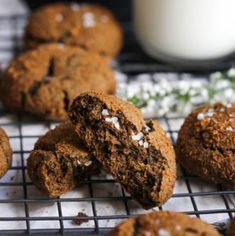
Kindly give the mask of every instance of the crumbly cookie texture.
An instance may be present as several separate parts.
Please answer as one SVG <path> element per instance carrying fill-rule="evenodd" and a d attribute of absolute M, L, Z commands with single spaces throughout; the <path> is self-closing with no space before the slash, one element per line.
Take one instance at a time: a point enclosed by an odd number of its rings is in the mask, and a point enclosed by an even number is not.
<path fill-rule="evenodd" d="M 27 48 L 34 48 L 41 44 L 48 43 L 63 43 L 69 45 L 78 46 L 90 51 L 99 53 L 99 54 L 113 58 L 119 51 L 122 44 L 122 30 L 118 23 L 109 10 L 101 6 L 89 4 L 68 4 L 58 3 L 44 6 L 35 11 L 30 18 L 25 31 L 25 44 Z"/>
<path fill-rule="evenodd" d="M 49 131 L 36 142 L 34 150 L 31 153 L 28 159 L 27 164 L 28 173 L 34 185 L 51 197 L 57 197 L 75 187 L 86 177 L 98 172 L 99 167 L 97 161 L 89 153 L 82 142 L 78 138 L 70 122 L 66 122 L 61 124 L 54 129 Z"/>
<path fill-rule="evenodd" d="M 93 89 L 99 90 L 105 93 L 114 94 L 116 83 L 112 69 L 107 64 L 107 60 L 95 53 L 88 52 L 82 49 L 65 46 L 61 47 L 60 44 L 48 44 L 40 47 L 34 50 L 24 53 L 13 60 L 2 76 L 0 87 L 0 97 L 6 108 L 12 111 L 24 113 L 25 112 L 33 114 L 49 120 L 63 120 L 67 118 L 67 111 L 74 97 L 83 92 Z"/>
<path fill-rule="evenodd" d="M 192 218 L 184 214 L 175 212 L 163 211 L 161 212 L 155 212 L 136 217 L 129 219 L 118 225 L 115 229 L 110 232 L 107 236 L 168 236 L 221 236 L 212 226 L 197 218 Z"/>
<path fill-rule="evenodd" d="M 205 180 L 218 184 L 235 186 L 235 157 L 234 153 L 235 143 L 235 104 L 230 104 L 224 105 L 220 103 L 217 103 L 212 105 L 206 105 L 199 108 L 192 112 L 186 119 L 179 133 L 176 148 L 177 158 L 181 165 L 190 173 L 199 176 Z"/>
<path fill-rule="evenodd" d="M 166 135 L 157 123 L 153 121 L 145 122 L 139 110 L 132 105 L 114 96 L 107 95 L 97 92 L 88 92 L 82 94 L 75 99 L 69 111 L 69 116 L 72 122 L 75 126 L 75 130 L 84 140 L 89 149 L 92 150 L 95 157 L 101 164 L 105 170 L 113 176 L 114 180 L 118 181 L 131 195 L 134 199 L 147 209 L 156 206 L 162 205 L 172 194 L 176 176 L 175 157 L 174 151 L 172 146 Z"/>
<path fill-rule="evenodd" d="M 12 162 L 12 149 L 10 144 L 9 139 L 7 135 L 3 129 L 1 127 L 0 130 L 0 178 L 3 177 L 11 166 Z"/>

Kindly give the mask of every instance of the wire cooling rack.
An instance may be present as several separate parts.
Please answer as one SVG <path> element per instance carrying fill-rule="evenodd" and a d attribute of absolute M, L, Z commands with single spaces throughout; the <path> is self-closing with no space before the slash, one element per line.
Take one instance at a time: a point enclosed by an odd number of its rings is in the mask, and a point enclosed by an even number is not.
<path fill-rule="evenodd" d="M 161 207 L 146 211 L 140 208 L 121 187 L 108 176 L 103 173 L 85 180 L 79 187 L 58 198 L 51 199 L 40 192 L 33 186 L 27 174 L 26 163 L 29 154 L 36 140 L 49 129 L 57 124 L 28 117 L 15 116 L 7 112 L 0 106 L 0 126 L 4 128 L 10 137 L 10 141 L 14 150 L 13 165 L 6 175 L 0 180 L 0 235 L 21 235 L 44 234 L 59 235 L 63 234 L 92 235 L 103 235 L 121 221 L 133 215 L 160 210 L 175 210 L 199 217 L 217 227 L 221 232 L 225 232 L 225 224 L 235 214 L 235 191 L 231 189 L 225 189 L 221 186 L 210 185 L 201 181 L 196 177 L 187 175 L 178 165 L 177 180 L 173 196 Z M 149 73 L 161 71 L 166 72 L 173 71 L 180 72 L 182 69 L 151 60 L 136 45 L 130 33 L 129 28 L 124 25 L 127 32 L 127 37 L 124 49 L 114 66 L 125 73 L 131 75 L 145 72 Z M 3 68 L 7 66 L 11 58 L 21 50 L 21 41 L 23 29 L 26 21 L 26 16 L 0 17 L 0 61 Z M 174 144 L 177 137 L 177 133 L 182 123 L 184 117 L 169 116 L 155 117 L 167 133 Z M 89 221 L 80 225 L 74 224 L 74 219 L 85 219 Z M 230 62 L 218 64 L 215 69 L 222 69 L 228 66 Z M 78 212 L 84 212 L 88 217 L 77 217 Z"/>

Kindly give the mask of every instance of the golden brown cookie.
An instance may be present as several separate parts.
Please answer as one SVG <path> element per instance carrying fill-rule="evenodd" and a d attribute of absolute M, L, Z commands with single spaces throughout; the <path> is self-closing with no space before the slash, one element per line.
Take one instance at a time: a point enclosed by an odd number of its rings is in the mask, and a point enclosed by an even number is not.
<path fill-rule="evenodd" d="M 108 10 L 101 6 L 86 4 L 74 4 L 76 3 L 68 4 L 58 3 L 56 4 L 46 5 L 35 11 L 30 18 L 25 33 L 25 43 L 27 48 L 34 48 L 41 44 L 57 42 L 75 46 L 78 46 L 90 51 L 95 52 L 110 57 L 114 57 L 120 50 L 122 43 L 122 31 L 118 23 L 109 10 Z"/>
<path fill-rule="evenodd" d="M 0 129 L 0 178 L 5 175 L 8 170 L 11 166 L 12 162 L 12 149 L 10 144 L 9 139 L 7 135 L 3 129 L 1 127 Z"/>
<path fill-rule="evenodd" d="M 179 133 L 176 148 L 177 158 L 181 165 L 190 173 L 199 176 L 207 181 L 219 184 L 235 186 L 235 157 L 234 153 L 235 147 L 235 105 L 233 104 L 224 105 L 219 103 L 211 105 L 206 105 L 199 108 L 192 112 L 186 119 Z"/>
<path fill-rule="evenodd" d="M 228 226 L 227 233 L 226 235 L 229 236 L 235 236 L 235 218 L 233 218 L 229 224 Z"/>
<path fill-rule="evenodd" d="M 111 174 L 115 180 L 119 182 L 131 195 L 131 196 L 145 208 L 149 208 L 161 205 L 172 195 L 176 174 L 174 150 L 166 135 L 156 122 L 153 121 L 145 122 L 139 110 L 132 105 L 116 97 L 96 92 L 89 92 L 82 94 L 75 99 L 69 111 L 69 116 L 72 122 L 75 126 L 75 130 L 84 140 L 89 149 L 93 150 L 93 154 L 107 172 Z"/>
<path fill-rule="evenodd" d="M 87 52 L 82 49 L 69 47 L 57 44 L 51 44 L 42 46 L 37 49 L 25 53 L 14 59 L 4 73 L 2 77 L 0 89 L 0 96 L 5 107 L 12 111 L 24 113 L 25 112 L 37 115 L 43 118 L 53 120 L 64 120 L 67 116 L 66 112 L 73 99 L 82 92 L 88 91 L 94 89 L 107 93 L 115 94 L 115 87 L 116 83 L 112 69 L 106 64 L 107 60 L 95 53 Z"/>
<path fill-rule="evenodd" d="M 107 236 L 220 236 L 216 229 L 215 229 L 210 225 L 203 221 L 197 218 L 192 218 L 184 214 L 175 212 L 163 211 L 161 212 L 155 212 L 136 217 L 131 218 L 118 225 L 115 229 L 110 232 Z"/>
<path fill-rule="evenodd" d="M 97 162 L 87 151 L 84 145 L 78 138 L 70 122 L 62 123 L 54 129 L 49 131 L 36 142 L 34 150 L 31 153 L 28 159 L 27 164 L 28 173 L 34 185 L 42 191 L 52 197 L 57 197 L 75 187 L 86 177 L 98 172 L 98 166 Z"/>

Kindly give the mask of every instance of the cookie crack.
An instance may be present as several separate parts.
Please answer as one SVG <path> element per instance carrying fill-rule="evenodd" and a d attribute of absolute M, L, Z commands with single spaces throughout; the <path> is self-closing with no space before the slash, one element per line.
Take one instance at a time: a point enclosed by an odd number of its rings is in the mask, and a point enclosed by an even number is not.
<path fill-rule="evenodd" d="M 64 110 L 67 112 L 69 108 L 70 102 L 69 95 L 68 97 L 68 92 L 65 90 L 63 90 L 64 97 L 63 100 L 64 106 Z"/>
<path fill-rule="evenodd" d="M 49 62 L 48 66 L 47 73 L 43 78 L 41 81 L 35 81 L 29 89 L 28 92 L 31 96 L 35 96 L 42 85 L 49 83 L 49 82 L 51 79 L 51 78 L 54 74 L 55 61 L 54 57 L 52 57 Z"/>
<path fill-rule="evenodd" d="M 137 236 L 139 231 L 141 227 L 141 225 L 138 219 L 136 219 L 133 226 L 133 232 L 132 236 Z"/>

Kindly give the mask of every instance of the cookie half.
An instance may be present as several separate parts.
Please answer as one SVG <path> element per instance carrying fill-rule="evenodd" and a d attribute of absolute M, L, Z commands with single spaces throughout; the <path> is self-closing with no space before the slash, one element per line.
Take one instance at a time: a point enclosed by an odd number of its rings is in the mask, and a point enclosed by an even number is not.
<path fill-rule="evenodd" d="M 74 101 L 69 112 L 69 116 L 72 122 L 75 126 L 75 130 L 79 136 L 83 138 L 88 148 L 92 150 L 95 157 L 101 164 L 105 170 L 113 176 L 114 180 L 118 181 L 131 195 L 134 199 L 147 209 L 153 207 L 161 205 L 172 195 L 176 175 L 175 156 L 173 148 L 165 133 L 155 121 L 145 122 L 139 110 L 132 105 L 114 96 L 110 96 L 95 92 L 87 92 L 77 97 Z"/>
<path fill-rule="evenodd" d="M 10 144 L 9 139 L 7 135 L 3 129 L 1 127 L 0 130 L 0 178 L 3 177 L 11 166 L 12 162 L 12 149 Z"/>
<path fill-rule="evenodd" d="M 179 132 L 176 148 L 177 158 L 180 164 L 190 173 L 198 176 L 205 180 L 216 184 L 220 184 L 232 186 L 235 186 L 235 153 L 234 155 L 235 147 L 235 104 L 230 104 L 224 105 L 220 103 L 203 106 L 193 111 L 186 119 Z"/>
<path fill-rule="evenodd" d="M 114 230 L 110 232 L 107 236 L 167 236 L 219 236 L 220 234 L 212 226 L 201 220 L 197 218 L 192 218 L 184 214 L 175 212 L 163 211 L 161 212 L 155 212 L 132 218 L 129 219 L 118 225 Z"/>
<path fill-rule="evenodd" d="M 107 60 L 95 53 L 89 53 L 82 49 L 63 46 L 57 44 L 43 45 L 37 49 L 24 53 L 13 60 L 2 76 L 0 87 L 0 97 L 5 107 L 12 111 L 24 113 L 25 112 L 33 114 L 49 120 L 63 120 L 67 118 L 66 112 L 72 101 L 76 96 L 83 92 L 93 89 L 99 90 L 105 93 L 115 94 L 115 89 L 116 83 L 112 69 L 107 64 Z"/>
<path fill-rule="evenodd" d="M 86 50 L 99 53 L 101 55 L 107 56 L 113 58 L 119 51 L 122 44 L 122 31 L 120 26 L 109 10 L 101 6 L 89 4 L 74 4 L 76 3 L 68 4 L 58 3 L 44 6 L 35 11 L 30 18 L 25 31 L 25 44 L 27 48 L 34 48 L 42 44 L 49 43 L 63 43 L 69 45 L 82 47 Z"/>
<path fill-rule="evenodd" d="M 77 136 L 70 122 L 62 123 L 54 129 L 49 131 L 36 142 L 34 150 L 31 153 L 27 162 L 27 167 L 29 176 L 35 186 L 48 195 L 52 197 L 57 197 L 75 187 L 86 177 L 98 172 L 98 166 L 97 162 L 89 153 Z"/>

